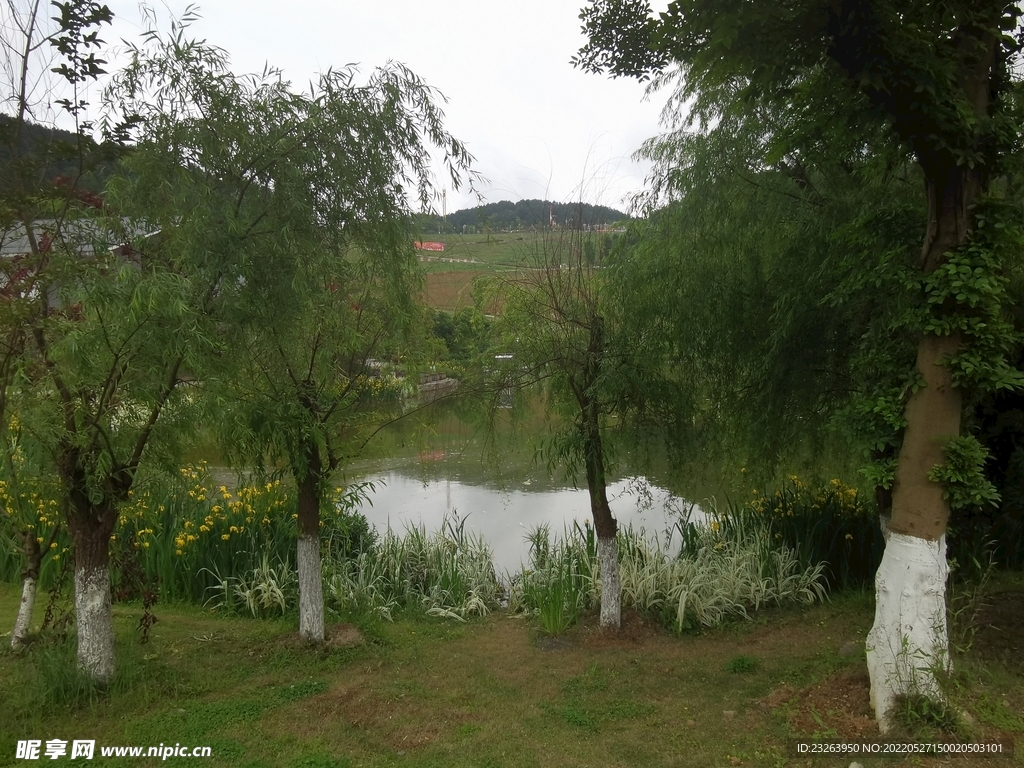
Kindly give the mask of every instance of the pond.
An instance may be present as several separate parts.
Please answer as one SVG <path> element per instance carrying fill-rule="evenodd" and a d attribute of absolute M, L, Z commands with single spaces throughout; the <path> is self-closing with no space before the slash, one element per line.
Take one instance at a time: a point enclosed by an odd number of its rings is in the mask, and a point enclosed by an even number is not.
<path fill-rule="evenodd" d="M 359 462 L 348 468 L 347 481 L 373 482 L 375 489 L 359 510 L 379 532 L 421 525 L 429 532 L 440 530 L 447 520 L 464 521 L 464 530 L 482 536 L 493 549 L 498 571 L 516 571 L 528 557 L 527 533 L 544 524 L 555 535 L 591 520 L 589 496 L 583 479 L 578 488 L 556 468 L 552 470 L 536 460 L 535 439 L 522 435 L 504 442 L 498 450 L 455 413 L 449 412 L 432 421 L 428 434 L 407 432 L 392 436 L 384 458 Z M 651 462 L 629 461 L 630 450 L 617 450 L 622 457 L 609 481 L 608 495 L 613 514 L 621 527 L 630 526 L 666 543 L 679 516 L 688 512 L 695 521 L 705 515 L 698 505 L 687 501 L 666 487 L 664 466 L 656 479 L 652 477 Z M 636 465 L 644 462 L 647 472 L 638 472 Z M 530 433 L 535 437 L 542 430 L 535 428 Z"/>

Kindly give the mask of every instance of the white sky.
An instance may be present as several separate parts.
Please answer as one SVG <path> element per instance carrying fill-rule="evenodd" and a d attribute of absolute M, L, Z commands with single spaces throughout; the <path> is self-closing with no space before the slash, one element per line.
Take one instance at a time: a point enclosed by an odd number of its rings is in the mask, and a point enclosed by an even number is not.
<path fill-rule="evenodd" d="M 585 0 L 300 0 L 289 2 L 208 0 L 198 8 L 203 18 L 191 27 L 192 35 L 229 51 L 234 73 L 262 72 L 265 62 L 280 68 L 300 90 L 316 72 L 356 62 L 365 74 L 391 60 L 402 62 L 449 98 L 445 108 L 447 129 L 467 145 L 487 183 L 480 187 L 485 202 L 531 198 L 588 202 L 626 209 L 625 199 L 642 189 L 647 166 L 634 163 L 630 157 L 645 139 L 657 133 L 662 96 L 645 102 L 643 85 L 631 80 L 616 80 L 575 70 L 568 61 L 584 42 L 578 15 Z M 116 16 L 114 28 L 104 27 L 101 37 L 109 44 L 137 36 L 143 27 L 137 0 L 105 0 Z M 447 191 L 448 212 L 477 204 L 471 195 Z M 186 1 L 166 0 L 165 7 L 178 16 L 186 9 Z"/>

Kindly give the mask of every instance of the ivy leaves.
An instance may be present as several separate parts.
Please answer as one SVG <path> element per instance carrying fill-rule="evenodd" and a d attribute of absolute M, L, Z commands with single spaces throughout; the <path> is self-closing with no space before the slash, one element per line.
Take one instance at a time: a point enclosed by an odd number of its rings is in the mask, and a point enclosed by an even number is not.
<path fill-rule="evenodd" d="M 1000 496 L 996 488 L 985 476 L 983 469 L 990 452 L 973 436 L 960 436 L 950 440 L 944 450 L 946 462 L 936 466 L 929 472 L 928 479 L 944 486 L 943 496 L 948 500 L 951 508 L 956 509 L 974 506 L 997 505 L 1000 500 Z"/>

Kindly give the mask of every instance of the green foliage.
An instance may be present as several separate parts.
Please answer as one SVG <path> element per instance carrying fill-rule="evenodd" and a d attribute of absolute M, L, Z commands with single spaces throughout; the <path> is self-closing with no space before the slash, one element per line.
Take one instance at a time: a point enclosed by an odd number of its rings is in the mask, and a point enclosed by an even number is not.
<path fill-rule="evenodd" d="M 280 561 L 275 565 L 271 565 L 268 554 L 264 551 L 258 565 L 250 571 L 240 576 L 220 576 L 217 572 L 212 573 L 218 582 L 210 588 L 213 594 L 206 604 L 229 613 L 245 613 L 258 618 L 285 614 L 296 606 L 298 598 L 296 574 L 287 561 Z"/>
<path fill-rule="evenodd" d="M 904 727 L 912 734 L 922 735 L 934 729 L 947 734 L 958 735 L 964 734 L 964 725 L 963 718 L 952 703 L 939 701 L 921 694 L 905 694 L 897 697 L 892 706 L 892 717 L 894 722 Z"/>
<path fill-rule="evenodd" d="M 956 436 L 948 442 L 944 450 L 946 462 L 933 468 L 928 475 L 929 480 L 943 485 L 943 494 L 949 501 L 952 510 L 972 506 L 997 505 L 1000 499 L 999 494 L 995 487 L 984 475 L 984 465 L 988 457 L 989 453 L 974 436 Z"/>
<path fill-rule="evenodd" d="M 757 659 L 752 657 L 741 655 L 730 658 L 725 665 L 725 670 L 730 673 L 735 674 L 745 674 L 753 672 L 757 669 L 758 665 Z"/>
<path fill-rule="evenodd" d="M 796 7 L 675 0 L 660 14 L 645 0 L 593 0 L 581 13 L 588 41 L 573 61 L 584 69 L 643 79 L 654 77 L 653 88 L 672 89 L 666 110 L 669 133 L 648 142 L 642 152 L 656 164 L 649 204 L 672 203 L 639 233 L 638 264 L 632 290 L 660 299 L 679 361 L 706 406 L 700 413 L 726 441 L 759 451 L 770 469 L 788 447 L 815 440 L 824 421 L 846 436 L 868 465 L 864 475 L 877 487 L 891 487 L 909 398 L 922 383 L 915 369 L 915 348 L 925 333 L 958 334 L 962 346 L 949 364 L 970 408 L 975 393 L 1020 387 L 1024 377 L 1013 360 L 1021 340 L 1012 323 L 1007 277 L 1020 252 L 1019 193 L 1005 173 L 1014 169 L 1020 133 L 1019 73 L 1021 10 L 1010 3 L 961 1 L 939 4 L 809 2 Z M 675 272 L 664 261 L 687 262 Z M 670 279 L 650 278 L 660 268 Z"/>
<path fill-rule="evenodd" d="M 401 536 L 389 530 L 379 541 L 352 560 L 328 560 L 324 566 L 328 606 L 346 615 L 377 617 L 391 622 L 398 610 L 423 611 L 426 615 L 462 621 L 468 617 L 486 615 L 497 607 L 504 592 L 494 569 L 492 551 L 481 538 L 464 530 L 464 520 L 446 520 L 442 530 L 428 534 L 422 527 L 409 527 Z"/>
<path fill-rule="evenodd" d="M 549 528 L 545 525 L 538 526 L 527 534 L 526 539 L 530 543 L 529 562 L 512 580 L 510 587 L 509 611 L 531 612 L 538 617 L 543 631 L 550 636 L 560 635 L 577 622 L 582 611 L 590 607 L 596 576 L 596 542 L 592 526 L 588 523 L 582 530 L 577 523 L 574 527 L 574 535 L 551 541 Z"/>
<path fill-rule="evenodd" d="M 983 392 L 1004 389 L 1020 390 L 1024 385 L 1024 373 L 1012 366 L 1007 358 L 1012 349 L 1019 347 L 1023 337 L 1007 316 L 1010 307 L 1008 261 L 1019 257 L 1024 240 L 1018 227 L 1019 209 L 1007 201 L 992 197 L 974 211 L 974 235 L 968 245 L 949 254 L 945 262 L 924 279 L 923 283 L 931 313 L 924 330 L 939 335 L 959 334 L 965 346 L 950 362 L 957 386 Z"/>
<path fill-rule="evenodd" d="M 618 539 L 622 605 L 655 617 L 676 633 L 716 626 L 731 618 L 749 618 L 750 612 L 769 604 L 788 602 L 812 602 L 824 598 L 823 563 L 804 568 L 792 551 L 774 539 L 754 520 L 723 525 L 716 521 L 710 526 L 683 519 L 679 522 L 683 545 L 675 556 L 640 532 L 620 529 Z M 542 617 L 545 630 L 558 629 L 576 613 L 598 606 L 600 599 L 600 582 L 597 578 L 596 543 L 591 528 L 577 526 L 552 543 L 547 530 L 539 529 L 531 534 L 531 564 L 511 579 L 508 610 Z M 550 618 L 543 618 L 546 607 Z"/>
<path fill-rule="evenodd" d="M 451 313 L 443 310 L 434 310 L 433 319 L 432 334 L 444 343 L 444 350 L 446 358 L 464 365 L 476 361 L 491 345 L 492 323 L 477 307 L 465 307 Z"/>
<path fill-rule="evenodd" d="M 856 488 L 845 486 L 837 478 L 819 487 L 808 486 L 794 474 L 774 492 L 756 493 L 750 502 L 732 505 L 714 522 L 726 531 L 755 528 L 764 530 L 771 540 L 794 551 L 802 568 L 823 565 L 826 584 L 833 590 L 871 586 L 884 549 L 884 541 L 876 512 L 871 504 L 863 502 Z"/>

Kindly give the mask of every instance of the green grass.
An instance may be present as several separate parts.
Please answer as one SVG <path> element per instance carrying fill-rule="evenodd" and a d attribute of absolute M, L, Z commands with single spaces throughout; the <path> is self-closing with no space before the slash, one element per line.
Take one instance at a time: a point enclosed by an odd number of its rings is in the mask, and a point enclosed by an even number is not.
<path fill-rule="evenodd" d="M 536 642 L 536 623 L 499 612 L 462 622 L 401 613 L 394 623 L 378 623 L 360 647 L 311 649 L 298 643 L 292 621 L 228 617 L 190 606 L 156 606 L 159 619 L 146 646 L 134 641 L 140 607 L 117 605 L 119 679 L 108 692 L 81 696 L 46 683 L 74 678 L 70 646 L 51 646 L 44 638 L 22 655 L 0 650 L 0 766 L 26 764 L 13 760 L 18 739 L 89 738 L 101 745 L 199 744 L 214 749 L 208 766 L 558 766 L 677 766 L 787 766 L 786 741 L 797 734 L 793 724 L 808 691 L 860 671 L 863 661 L 840 658 L 838 649 L 846 640 L 863 638 L 872 620 L 872 602 L 861 594 L 843 594 L 820 606 L 767 609 L 750 621 L 728 623 L 703 633 L 675 636 L 631 612 L 617 637 L 599 632 L 592 613 L 563 635 L 564 643 L 552 648 Z M 1024 678 L 1001 669 L 986 670 L 983 659 L 964 664 L 973 674 L 964 695 L 980 704 L 973 708 L 979 720 L 1015 727 L 1020 716 L 1001 701 L 1024 702 Z M 0 628 L 12 625 L 18 598 L 16 586 L 0 583 Z M 840 732 L 829 706 L 811 700 L 820 724 L 807 714 L 810 732 Z M 104 766 L 130 762 L 104 757 Z"/>
<path fill-rule="evenodd" d="M 521 232 L 517 233 L 496 233 L 489 236 L 482 234 L 424 236 L 425 240 L 445 242 L 445 252 L 420 252 L 425 270 L 433 272 L 475 270 L 492 270 L 499 271 L 527 265 L 535 252 L 542 246 L 546 233 Z"/>

